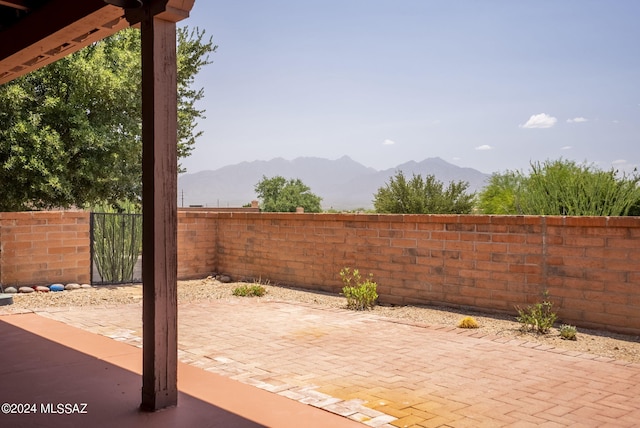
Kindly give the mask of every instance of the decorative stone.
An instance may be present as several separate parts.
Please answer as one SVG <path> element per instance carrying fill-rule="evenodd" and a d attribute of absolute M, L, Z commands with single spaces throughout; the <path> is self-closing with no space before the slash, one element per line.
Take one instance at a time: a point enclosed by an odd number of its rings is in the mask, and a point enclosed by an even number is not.
<path fill-rule="evenodd" d="M 230 283 L 232 280 L 230 276 L 226 275 L 221 275 L 217 278 L 219 282 L 226 283 Z"/>
<path fill-rule="evenodd" d="M 18 292 L 18 290 L 14 287 L 8 287 L 4 289 L 4 293 L 9 294 L 13 294 Z"/>
<path fill-rule="evenodd" d="M 36 292 L 48 292 L 50 291 L 49 287 L 43 286 L 36 286 L 34 288 Z"/>
<path fill-rule="evenodd" d="M 0 294 L 0 306 L 9 305 L 13 304 L 13 295 L 11 294 Z"/>
<path fill-rule="evenodd" d="M 88 289 L 93 288 L 90 284 L 81 284 L 80 288 L 84 289 Z"/>
<path fill-rule="evenodd" d="M 48 288 L 53 292 L 59 292 L 64 291 L 65 288 L 64 285 L 60 284 L 53 284 Z"/>
<path fill-rule="evenodd" d="M 74 283 L 70 283 L 65 286 L 65 290 L 75 290 L 80 289 L 80 284 Z"/>
<path fill-rule="evenodd" d="M 33 293 L 35 291 L 32 287 L 28 287 L 25 286 L 21 287 L 18 290 L 19 293 Z"/>

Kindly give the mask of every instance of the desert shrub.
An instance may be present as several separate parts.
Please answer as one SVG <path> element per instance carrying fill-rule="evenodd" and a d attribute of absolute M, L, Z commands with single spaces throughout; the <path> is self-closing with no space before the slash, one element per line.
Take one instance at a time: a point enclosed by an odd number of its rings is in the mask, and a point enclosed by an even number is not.
<path fill-rule="evenodd" d="M 608 171 L 601 170 L 592 164 L 580 163 L 569 160 L 560 160 L 531 163 L 531 170 L 528 175 L 519 171 L 508 171 L 502 174 L 498 173 L 494 174 L 480 194 L 478 206 L 481 212 L 488 214 L 562 215 L 573 216 L 617 216 L 638 215 L 640 204 L 640 176 L 636 170 L 629 174 L 612 169 Z"/>
<path fill-rule="evenodd" d="M 450 182 L 446 188 L 443 183 L 436 179 L 434 175 L 428 175 L 424 178 L 420 175 L 413 175 L 412 179 L 407 179 L 402 172 L 398 171 L 385 186 L 379 188 L 373 202 L 376 212 L 383 213 L 410 214 L 471 214 L 474 205 L 475 193 L 466 193 L 470 183 L 464 181 Z"/>
<path fill-rule="evenodd" d="M 553 310 L 553 303 L 548 300 L 548 293 L 546 292 L 542 294 L 544 298 L 542 302 L 539 302 L 524 309 L 516 307 L 519 315 L 516 319 L 521 325 L 521 330 L 525 332 L 535 332 L 543 334 L 547 334 L 557 319 L 557 315 Z"/>
<path fill-rule="evenodd" d="M 358 268 L 352 270 L 348 267 L 344 267 L 340 272 L 340 276 L 344 284 L 342 291 L 347 300 L 347 307 L 356 310 L 365 310 L 374 306 L 378 297 L 377 290 L 377 284 L 373 280 L 373 274 L 369 274 L 367 278 L 363 280 Z"/>
<path fill-rule="evenodd" d="M 93 229 L 93 260 L 97 268 L 101 281 L 111 283 L 120 283 L 129 282 L 133 280 L 135 266 L 142 251 L 142 217 L 137 206 L 131 203 L 121 203 L 122 207 L 116 208 L 106 204 L 93 207 L 92 221 Z"/>
<path fill-rule="evenodd" d="M 577 329 L 575 326 L 569 325 L 562 325 L 560 328 L 560 335 L 562 339 L 569 340 L 577 340 Z"/>
<path fill-rule="evenodd" d="M 249 297 L 259 297 L 263 296 L 266 292 L 266 290 L 263 286 L 259 285 L 242 285 L 235 288 L 232 293 L 234 296 Z"/>
<path fill-rule="evenodd" d="M 466 316 L 458 323 L 458 327 L 461 328 L 465 328 L 472 329 L 479 328 L 479 326 L 477 322 L 474 318 L 470 316 Z"/>

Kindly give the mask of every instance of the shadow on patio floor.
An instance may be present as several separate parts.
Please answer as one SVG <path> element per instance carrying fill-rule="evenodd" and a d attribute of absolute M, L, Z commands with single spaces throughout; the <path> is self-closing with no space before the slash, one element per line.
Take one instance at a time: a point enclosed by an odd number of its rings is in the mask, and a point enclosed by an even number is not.
<path fill-rule="evenodd" d="M 77 329 L 55 321 L 47 320 L 32 314 L 0 317 L 0 339 L 2 346 L 0 357 L 0 403 L 11 403 L 14 411 L 29 409 L 30 414 L 5 414 L 6 404 L 0 417 L 0 426 L 23 427 L 45 426 L 54 427 L 186 427 L 335 426 L 356 427 L 360 424 L 310 406 L 287 399 L 184 364 L 179 364 L 179 403 L 177 407 L 153 413 L 138 411 L 141 395 L 141 349 Z"/>

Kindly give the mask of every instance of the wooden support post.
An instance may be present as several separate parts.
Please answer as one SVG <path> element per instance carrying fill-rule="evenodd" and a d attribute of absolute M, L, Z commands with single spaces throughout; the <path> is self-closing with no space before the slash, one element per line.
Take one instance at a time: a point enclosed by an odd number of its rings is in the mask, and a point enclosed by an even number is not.
<path fill-rule="evenodd" d="M 141 21 L 142 50 L 143 180 L 143 380 L 141 409 L 151 411 L 177 405 L 177 387 L 177 104 L 176 23 L 158 18 L 150 9 L 145 7 L 144 17 Z"/>

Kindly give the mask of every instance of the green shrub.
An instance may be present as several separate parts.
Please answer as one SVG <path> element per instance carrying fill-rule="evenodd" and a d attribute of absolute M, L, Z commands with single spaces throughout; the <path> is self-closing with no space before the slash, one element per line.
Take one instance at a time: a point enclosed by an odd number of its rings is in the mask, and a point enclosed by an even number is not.
<path fill-rule="evenodd" d="M 344 284 L 342 291 L 347 300 L 347 308 L 357 310 L 365 310 L 374 306 L 378 297 L 377 290 L 377 285 L 373 280 L 373 274 L 369 274 L 367 278 L 363 280 L 357 268 L 352 270 L 348 267 L 344 267 L 340 272 L 340 276 Z"/>
<path fill-rule="evenodd" d="M 562 339 L 569 340 L 577 340 L 577 329 L 575 326 L 569 325 L 562 325 L 560 328 L 560 335 Z"/>
<path fill-rule="evenodd" d="M 252 297 L 254 296 L 259 297 L 263 296 L 266 292 L 265 288 L 260 285 L 242 285 L 235 288 L 232 292 L 234 296 L 248 297 Z"/>
<path fill-rule="evenodd" d="M 523 309 L 516 307 L 519 315 L 517 319 L 521 324 L 521 330 L 525 332 L 531 332 L 531 331 L 543 334 L 548 333 L 557 318 L 556 313 L 552 311 L 553 303 L 548 300 L 548 292 L 543 293 L 544 299 L 543 301 L 530 306 L 525 309 Z"/>

